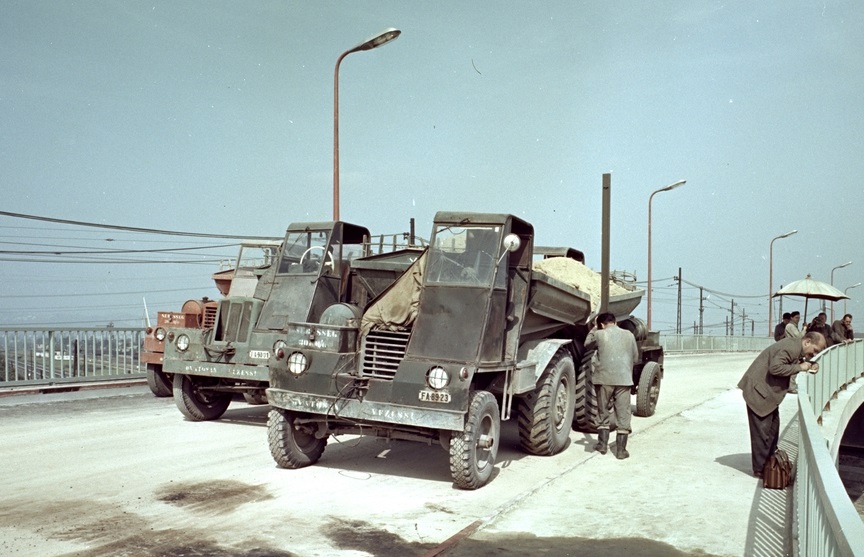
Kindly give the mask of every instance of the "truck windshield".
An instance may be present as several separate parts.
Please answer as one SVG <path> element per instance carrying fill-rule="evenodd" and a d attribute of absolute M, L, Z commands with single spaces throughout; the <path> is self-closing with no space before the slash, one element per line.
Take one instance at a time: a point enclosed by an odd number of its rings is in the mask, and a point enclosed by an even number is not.
<path fill-rule="evenodd" d="M 278 249 L 278 245 L 263 245 L 243 244 L 238 258 L 237 269 L 252 269 L 269 266 L 274 263 Z"/>
<path fill-rule="evenodd" d="M 329 233 L 325 231 L 288 232 L 285 239 L 283 251 L 278 270 L 278 274 L 289 274 L 318 273 L 323 259 L 332 265 L 332 255 L 327 252 Z"/>
<path fill-rule="evenodd" d="M 434 240 L 430 250 L 426 272 L 427 282 L 469 285 L 482 285 L 489 286 L 496 275 L 495 270 L 501 238 L 501 226 L 474 226 L 470 227 L 438 226 L 435 231 Z M 503 273 L 497 273 L 496 286 L 503 286 L 505 277 Z"/>

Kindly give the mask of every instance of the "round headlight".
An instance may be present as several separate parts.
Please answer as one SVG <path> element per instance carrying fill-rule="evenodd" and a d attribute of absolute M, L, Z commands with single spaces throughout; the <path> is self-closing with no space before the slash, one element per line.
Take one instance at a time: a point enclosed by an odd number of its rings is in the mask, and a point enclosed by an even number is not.
<path fill-rule="evenodd" d="M 285 349 L 288 345 L 282 340 L 277 340 L 273 346 L 273 353 L 277 359 L 281 359 L 285 357 Z"/>
<path fill-rule="evenodd" d="M 439 366 L 437 366 L 430 369 L 427 373 L 427 378 L 426 376 L 427 383 L 432 389 L 439 390 L 445 388 L 449 383 L 450 379 L 449 375 L 445 369 Z"/>
<path fill-rule="evenodd" d="M 287 363 L 288 370 L 292 375 L 298 376 L 304 373 L 308 368 L 308 359 L 302 352 L 293 352 L 288 356 Z"/>
<path fill-rule="evenodd" d="M 163 327 L 158 327 L 155 331 L 154 335 L 157 340 L 159 341 L 163 341 L 166 337 L 166 331 Z"/>
<path fill-rule="evenodd" d="M 190 340 L 188 336 L 184 334 L 180 334 L 177 338 L 176 342 L 176 346 L 179 351 L 184 352 L 188 349 L 190 344 Z"/>

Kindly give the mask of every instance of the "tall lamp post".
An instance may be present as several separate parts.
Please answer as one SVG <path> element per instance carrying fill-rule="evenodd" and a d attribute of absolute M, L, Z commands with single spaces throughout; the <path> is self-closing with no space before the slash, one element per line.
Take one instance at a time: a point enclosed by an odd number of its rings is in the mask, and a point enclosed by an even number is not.
<path fill-rule="evenodd" d="M 794 234 L 797 233 L 797 229 L 778 236 L 772 239 L 769 246 L 769 281 L 768 304 L 768 336 L 772 338 L 773 334 L 772 320 L 773 314 L 773 244 L 775 240 L 785 238 Z"/>
<path fill-rule="evenodd" d="M 831 286 L 835 285 L 834 284 L 834 270 L 842 268 L 851 265 L 852 261 L 843 264 L 832 268 L 831 275 Z M 835 318 L 834 314 L 833 301 L 831 303 L 831 322 L 833 322 Z"/>
<path fill-rule="evenodd" d="M 647 327 L 650 332 L 652 324 L 652 307 L 651 303 L 652 297 L 652 283 L 651 248 L 652 244 L 651 239 L 652 207 L 653 198 L 657 193 L 670 191 L 685 184 L 687 180 L 679 180 L 655 191 L 649 196 L 648 211 L 648 246 L 647 279 L 648 283 L 647 288 Z"/>
<path fill-rule="evenodd" d="M 849 289 L 861 286 L 862 282 L 859 282 L 844 289 L 844 294 L 847 294 Z M 847 312 L 846 309 L 846 299 L 844 299 L 844 317 Z M 833 319 L 832 322 L 833 324 Z"/>
<path fill-rule="evenodd" d="M 370 50 L 376 48 L 394 40 L 401 34 L 400 30 L 393 28 L 388 28 L 375 36 L 342 53 L 338 58 L 336 62 L 334 74 L 334 136 L 333 173 L 333 220 L 337 222 L 340 218 L 339 211 L 339 125 L 338 121 L 339 105 L 338 82 L 339 70 L 342 60 L 349 54 L 360 51 Z"/>

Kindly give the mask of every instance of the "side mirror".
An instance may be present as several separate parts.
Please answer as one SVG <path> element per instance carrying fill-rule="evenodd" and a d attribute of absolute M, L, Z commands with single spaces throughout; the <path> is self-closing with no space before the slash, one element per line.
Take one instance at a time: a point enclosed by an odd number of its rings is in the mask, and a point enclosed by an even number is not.
<path fill-rule="evenodd" d="M 519 249 L 521 245 L 521 241 L 519 236 L 515 234 L 511 233 L 506 236 L 503 241 L 503 246 L 506 251 L 511 253 Z"/>
<path fill-rule="evenodd" d="M 521 241 L 518 235 L 511 233 L 504 238 L 502 248 L 503 246 L 504 250 L 499 257 L 496 265 L 499 264 L 507 253 L 511 253 L 519 249 L 521 245 Z"/>

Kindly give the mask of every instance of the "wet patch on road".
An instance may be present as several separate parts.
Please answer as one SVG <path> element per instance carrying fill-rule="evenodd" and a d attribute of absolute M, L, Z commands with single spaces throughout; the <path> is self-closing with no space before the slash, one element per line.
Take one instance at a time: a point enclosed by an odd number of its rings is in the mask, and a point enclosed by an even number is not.
<path fill-rule="evenodd" d="M 340 549 L 364 551 L 377 557 L 406 557 L 424 555 L 437 544 L 426 544 L 407 541 L 399 536 L 388 531 L 377 528 L 369 523 L 362 521 L 353 520 L 331 519 L 329 523 L 322 528 L 322 532 Z"/>
<path fill-rule="evenodd" d="M 215 542 L 206 530 L 193 528 L 173 529 L 160 529 L 148 520 L 123 508 L 120 504 L 75 499 L 47 502 L 17 499 L 0 502 L 0 523 L 35 534 L 44 539 L 70 543 L 65 556 L 86 557 L 174 557 L 180 555 L 187 557 L 299 557 L 293 553 L 269 547 L 264 543 L 253 539 L 238 542 L 239 547 L 226 547 Z M 12 553 L 17 553 L 14 530 L 7 531 L 1 546 Z M 33 536 L 22 536 L 23 544 L 29 547 Z"/>
<path fill-rule="evenodd" d="M 217 514 L 232 512 L 238 507 L 245 504 L 274 498 L 263 486 L 258 486 L 232 480 L 217 480 L 205 482 L 173 482 L 164 486 L 155 493 L 157 500 L 198 512 Z"/>
<path fill-rule="evenodd" d="M 624 555 L 631 557 L 716 557 L 702 551 L 688 552 L 680 550 L 671 545 L 653 540 L 641 538 L 592 539 L 576 537 L 538 537 L 530 533 L 509 534 L 488 540 L 466 539 L 459 542 L 456 546 L 441 552 L 429 554 L 444 557 L 519 557 L 527 555 L 557 557 L 617 557 Z"/>

